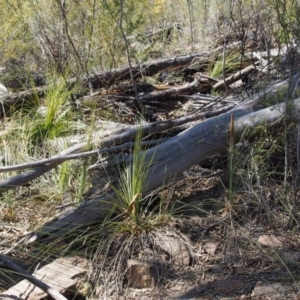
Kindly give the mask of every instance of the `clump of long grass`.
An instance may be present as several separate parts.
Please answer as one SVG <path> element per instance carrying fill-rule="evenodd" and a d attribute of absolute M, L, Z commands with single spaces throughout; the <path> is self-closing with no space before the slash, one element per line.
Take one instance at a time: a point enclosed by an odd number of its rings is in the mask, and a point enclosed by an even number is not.
<path fill-rule="evenodd" d="M 125 274 L 127 259 L 137 257 L 147 260 L 155 259 L 158 250 L 154 241 L 156 235 L 163 234 L 164 227 L 176 217 L 175 213 L 176 211 L 175 205 L 170 192 L 169 199 L 159 192 L 148 194 L 143 194 L 147 180 L 150 166 L 153 164 L 153 159 L 147 156 L 147 151 L 143 151 L 141 144 L 142 138 L 142 132 L 138 131 L 130 161 L 125 168 L 116 168 L 117 180 L 111 184 L 115 204 L 106 218 L 90 236 L 97 237 L 96 254 L 93 258 L 94 262 L 100 266 L 92 281 L 97 282 L 102 281 L 104 276 L 111 276 L 111 274 L 118 274 L 114 281 L 107 282 L 107 285 L 113 284 L 116 289 L 123 289 L 123 281 Z M 147 259 L 144 252 L 147 248 L 152 254 Z M 103 257 L 100 263 L 98 260 L 99 257 Z M 90 241 L 95 240 L 92 237 Z"/>
<path fill-rule="evenodd" d="M 81 122 L 79 116 L 76 115 L 69 103 L 70 97 L 77 91 L 77 86 L 70 87 L 64 78 L 68 76 L 58 76 L 52 75 L 50 79 L 43 98 L 39 98 L 37 92 L 34 96 L 34 105 L 30 107 L 28 105 L 12 115 L 9 121 L 5 124 L 0 136 L 0 148 L 6 165 L 18 164 L 31 161 L 37 158 L 49 157 L 58 153 L 69 146 L 68 137 L 83 131 L 88 127 Z M 76 162 L 70 162 L 62 165 L 39 178 L 31 185 L 30 189 L 36 193 L 45 195 L 40 197 L 36 196 L 33 198 L 62 199 L 62 195 L 57 195 L 66 191 L 66 186 L 71 186 L 80 176 L 78 170 L 80 163 Z M 18 173 L 16 172 L 11 172 L 7 173 L 3 173 L 3 177 L 9 177 Z"/>
<path fill-rule="evenodd" d="M 248 64 L 242 57 L 240 53 L 233 52 L 229 52 L 225 57 L 221 56 L 220 57 L 216 59 L 216 61 L 211 64 L 210 69 L 211 69 L 210 76 L 217 79 L 221 77 L 224 73 L 228 74 L 239 70 L 242 68 L 247 66 Z"/>
<path fill-rule="evenodd" d="M 34 143 L 49 139 L 52 139 L 60 136 L 69 135 L 75 132 L 76 130 L 85 128 L 84 126 L 75 120 L 71 105 L 66 105 L 69 100 L 76 89 L 76 87 L 70 88 L 70 87 L 65 80 L 66 76 L 58 76 L 57 78 L 53 77 L 46 91 L 44 100 L 45 104 L 45 111 L 44 113 L 39 110 L 37 110 L 33 116 L 29 115 L 32 119 L 32 126 L 28 130 L 29 139 Z"/>

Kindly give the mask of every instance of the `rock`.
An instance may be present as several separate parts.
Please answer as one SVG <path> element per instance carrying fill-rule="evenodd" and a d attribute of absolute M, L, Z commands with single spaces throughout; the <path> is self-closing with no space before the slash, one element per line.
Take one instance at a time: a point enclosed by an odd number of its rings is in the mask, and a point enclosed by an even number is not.
<path fill-rule="evenodd" d="M 222 280 L 215 281 L 210 284 L 210 288 L 211 288 L 220 295 L 229 297 L 238 295 L 241 291 L 245 285 L 245 284 L 242 280 L 234 279 L 228 279 L 230 278 Z"/>
<path fill-rule="evenodd" d="M 158 281 L 159 271 L 158 273 L 158 268 L 153 264 L 152 264 L 135 259 L 131 259 L 127 261 L 127 265 L 128 269 L 127 271 L 127 275 L 129 286 L 136 288 L 150 288 L 154 286 Z"/>
<path fill-rule="evenodd" d="M 285 251 L 281 253 L 281 258 L 284 259 L 282 260 L 286 262 L 290 262 L 299 263 L 300 261 L 300 251 L 288 250 L 289 251 Z"/>
<path fill-rule="evenodd" d="M 286 238 L 280 236 L 272 235 L 273 234 L 269 235 L 265 234 L 267 235 L 262 235 L 258 237 L 257 243 L 261 245 L 261 246 L 270 247 L 282 247 L 286 242 Z"/>
<path fill-rule="evenodd" d="M 179 237 L 174 234 L 170 233 L 166 234 L 163 234 L 159 232 L 155 232 L 155 243 L 157 247 L 158 247 L 169 254 L 172 260 L 173 263 L 177 265 L 188 265 L 190 264 L 191 256 L 190 252 L 186 244 Z"/>
<path fill-rule="evenodd" d="M 260 281 L 255 285 L 252 295 L 252 296 L 256 297 L 260 297 L 259 299 L 274 299 L 284 298 L 286 289 L 279 283 L 264 283 Z"/>
<path fill-rule="evenodd" d="M 203 247 L 207 254 L 214 256 L 216 252 L 218 245 L 218 243 L 208 242 L 203 246 L 205 247 Z"/>

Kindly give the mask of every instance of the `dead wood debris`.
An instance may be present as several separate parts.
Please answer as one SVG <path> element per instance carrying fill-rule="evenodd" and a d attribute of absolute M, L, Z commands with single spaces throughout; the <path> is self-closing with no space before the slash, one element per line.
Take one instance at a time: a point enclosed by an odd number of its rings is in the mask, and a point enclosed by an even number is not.
<path fill-rule="evenodd" d="M 266 66 L 265 61 L 259 60 L 259 55 L 254 55 L 253 59 L 245 58 L 248 65 L 242 64 L 240 70 L 233 72 L 225 72 L 226 78 L 210 78 L 208 66 L 212 64 L 218 56 L 222 55 L 224 48 L 222 46 L 212 50 L 197 54 L 177 56 L 172 58 L 166 58 L 141 64 L 133 67 L 133 72 L 136 82 L 129 82 L 129 69 L 125 67 L 108 72 L 98 72 L 91 77 L 93 89 L 99 89 L 91 95 L 86 95 L 77 99 L 77 105 L 80 109 L 87 102 L 95 103 L 102 109 L 114 109 L 125 122 L 132 124 L 139 118 L 141 113 L 138 101 L 144 105 L 146 122 L 142 125 L 145 143 L 149 143 L 146 137 L 168 130 L 173 130 L 174 135 L 192 126 L 206 118 L 221 114 L 236 106 L 245 95 L 251 94 L 256 79 L 264 74 Z M 0 187 L 2 192 L 30 181 L 46 173 L 62 162 L 68 159 L 76 159 L 111 151 L 112 146 L 116 151 L 119 147 L 128 149 L 132 148 L 138 127 L 133 125 L 122 129 L 123 125 L 115 123 L 114 135 L 105 137 L 96 135 L 92 142 L 97 145 L 101 139 L 101 149 L 87 153 L 81 153 L 86 145 L 85 141 L 68 149 L 54 157 L 32 164 L 25 164 L 20 169 L 29 168 L 33 169 L 0 183 Z M 30 99 L 36 91 L 27 91 L 21 94 L 8 95 L 3 98 L 0 110 L 0 118 L 2 119 L 13 113 L 11 108 L 18 109 L 24 106 L 24 99 L 29 101 L 25 105 L 31 105 Z M 236 42 L 226 46 L 226 51 L 239 51 L 240 43 Z M 221 96 L 211 95 L 212 91 L 217 92 L 226 90 L 228 92 Z M 185 265 L 190 261 L 190 255 L 186 249 Z M 80 78 L 84 88 L 87 86 L 87 78 Z M 45 88 L 38 88 L 39 96 L 43 96 Z M 175 253 L 182 251 L 182 245 L 177 246 Z M 146 82 L 149 76 L 156 76 L 150 80 L 156 84 Z M 0 171 L 8 171 L 12 169 L 3 167 Z M 138 99 L 134 91 L 134 84 L 138 92 Z M 78 79 L 70 79 L 70 83 L 75 83 Z M 87 207 L 93 201 L 83 204 Z M 67 289 L 65 285 L 60 289 Z M 78 222 L 79 218 L 73 218 Z M 19 169 L 16 165 L 15 170 Z"/>
<path fill-rule="evenodd" d="M 80 107 L 91 102 L 99 106 L 99 110 L 112 110 L 121 116 L 126 123 L 134 123 L 141 115 L 138 99 L 143 103 L 145 110 L 144 118 L 149 122 L 156 122 L 148 126 L 157 128 L 157 122 L 165 121 L 168 128 L 160 124 L 161 130 L 171 129 L 176 127 L 177 133 L 194 124 L 190 123 L 183 127 L 179 128 L 183 123 L 174 121 L 188 117 L 185 123 L 216 115 L 239 103 L 239 95 L 250 94 L 253 83 L 248 83 L 256 80 L 253 75 L 258 78 L 266 67 L 265 60 L 260 67 L 261 60 L 257 60 L 263 57 L 263 53 L 253 55 L 249 53 L 241 64 L 242 69 L 232 74 L 226 72 L 227 78 L 215 79 L 210 77 L 208 66 L 213 64 L 215 59 L 223 53 L 225 47 L 221 46 L 209 51 L 196 54 L 179 56 L 152 61 L 133 67 L 136 81 L 134 84 L 139 95 L 137 100 L 134 92 L 133 83 L 129 82 L 129 68 L 125 67 L 108 72 L 96 73 L 92 78 L 95 88 L 103 88 L 94 93 L 77 99 L 77 106 Z M 15 187 L 32 180 L 51 170 L 56 164 L 68 159 L 82 158 L 91 155 L 97 155 L 97 151 L 85 154 L 80 154 L 80 149 L 84 149 L 86 143 L 81 143 L 59 154 L 51 160 L 45 160 L 43 169 L 38 165 L 24 164 L 25 168 L 36 167 L 25 174 L 18 175 L 17 180 L 13 182 L 9 179 L 0 183 L 1 190 L 5 191 L 7 186 Z M 10 94 L 2 99 L 2 105 L 0 109 L 0 119 L 9 116 L 12 112 L 12 106 L 15 110 L 31 104 L 31 100 L 36 93 L 42 98 L 46 88 L 38 88 L 37 90 L 27 91 L 16 94 Z M 132 142 L 133 134 L 127 134 L 128 138 L 115 137 L 120 140 L 112 139 L 111 146 L 121 145 L 125 142 Z M 147 80 L 147 76 L 155 76 L 165 84 L 151 84 L 139 79 L 143 76 Z M 226 53 L 231 51 L 238 52 L 241 46 L 240 42 L 234 42 L 226 46 Z M 232 90 L 219 97 L 210 95 L 211 91 L 224 90 L 225 87 Z M 150 130 L 148 136 L 160 130 Z M 0 171 L 10 171 L 10 167 L 4 168 Z M 123 128 L 121 124 L 115 124 L 116 127 Z M 86 78 L 79 79 L 85 84 Z M 278 51 L 276 55 L 284 55 Z M 72 78 L 69 83 L 76 82 Z M 173 124 L 169 123 L 171 118 Z M 244 67 L 246 62 L 248 67 Z M 250 55 L 253 59 L 249 59 Z"/>

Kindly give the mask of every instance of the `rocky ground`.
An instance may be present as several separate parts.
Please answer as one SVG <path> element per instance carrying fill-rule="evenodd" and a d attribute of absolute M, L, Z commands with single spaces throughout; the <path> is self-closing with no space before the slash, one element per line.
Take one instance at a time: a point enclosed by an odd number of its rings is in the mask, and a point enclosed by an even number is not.
<path fill-rule="evenodd" d="M 98 290 L 100 299 L 299 299 L 299 265 L 300 259 L 299 240 L 295 231 L 279 225 L 283 220 L 282 208 L 277 204 L 280 200 L 280 186 L 274 187 L 255 187 L 257 194 L 261 192 L 260 196 L 256 198 L 241 190 L 236 193 L 233 204 L 229 203 L 222 184 L 227 175 L 197 166 L 195 166 L 178 181 L 174 189 L 173 200 L 180 199 L 184 207 L 178 208 L 168 226 L 160 230 L 160 238 L 156 252 L 157 257 L 153 258 L 153 244 L 149 243 L 130 257 L 141 262 L 147 262 L 149 267 L 154 266 L 158 271 L 158 275 L 149 274 L 155 284 L 148 288 L 133 288 L 128 281 L 129 275 L 125 275 L 125 285 L 121 292 L 116 286 L 108 287 L 100 286 Z M 141 279 L 143 271 L 135 270 Z M 265 201 L 266 208 L 261 203 Z"/>

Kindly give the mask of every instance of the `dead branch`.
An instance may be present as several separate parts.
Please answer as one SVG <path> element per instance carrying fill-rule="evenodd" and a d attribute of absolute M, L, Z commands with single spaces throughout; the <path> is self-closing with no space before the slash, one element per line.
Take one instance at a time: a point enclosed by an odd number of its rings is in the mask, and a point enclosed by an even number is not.
<path fill-rule="evenodd" d="M 203 52 L 198 54 L 177 56 L 172 58 L 166 58 L 149 62 L 146 62 L 139 65 L 133 66 L 131 67 L 132 74 L 135 79 L 140 78 L 143 76 L 151 76 L 159 73 L 167 69 L 170 70 L 176 70 L 184 67 L 188 65 L 193 62 L 197 61 L 204 64 L 210 61 L 214 57 L 219 54 L 223 53 L 223 45 L 212 50 Z M 111 86 L 113 84 L 118 81 L 131 80 L 129 67 L 122 67 L 124 68 L 115 69 L 111 71 L 103 72 L 96 73 L 88 78 L 83 77 L 81 79 L 75 78 L 69 80 L 70 85 L 71 84 L 81 81 L 84 87 L 88 88 L 89 79 L 94 89 Z M 227 51 L 228 50 L 236 48 L 240 45 L 240 42 L 235 42 L 231 44 L 226 46 Z"/>
<path fill-rule="evenodd" d="M 204 64 L 211 60 L 214 56 L 222 53 L 223 47 L 221 46 L 212 50 L 203 52 L 198 54 L 177 56 L 172 58 L 166 58 L 154 61 L 146 62 L 140 65 L 132 66 L 131 70 L 133 79 L 141 78 L 143 76 L 151 76 L 159 73 L 166 69 L 171 70 L 176 70 L 186 66 L 196 61 L 201 64 Z M 9 95 L 4 100 L 0 101 L 0 119 L 11 116 L 11 114 L 23 107 L 31 107 L 38 104 L 38 98 L 43 97 L 47 87 L 40 87 L 23 92 Z M 123 68 L 115 69 L 111 71 L 96 73 L 87 77 L 69 79 L 67 84 L 73 85 L 76 83 L 81 82 L 84 88 L 90 89 L 90 87 L 96 89 L 104 87 L 108 87 L 118 81 L 127 80 L 131 79 L 129 66 Z M 241 43 L 237 42 L 231 44 L 226 47 L 227 50 L 237 47 Z M 208 84 L 212 86 L 212 82 L 203 75 L 202 82 L 207 81 Z"/>
<path fill-rule="evenodd" d="M 185 94 L 188 95 L 200 92 L 204 89 L 207 89 L 207 86 L 211 87 L 214 82 L 214 81 L 210 80 L 206 77 L 201 77 L 197 78 L 191 83 L 186 84 L 182 86 L 171 88 L 161 91 L 156 91 L 142 95 L 139 98 L 141 101 L 150 103 L 156 101 L 165 101 L 169 99 L 180 98 L 180 96 Z"/>
<path fill-rule="evenodd" d="M 213 89 L 218 90 L 224 90 L 225 88 L 225 86 L 227 86 L 235 82 L 249 74 L 251 71 L 255 70 L 255 66 L 251 65 L 247 67 L 226 78 L 225 80 L 222 80 L 217 83 L 213 85 Z"/>
<path fill-rule="evenodd" d="M 88 157 L 97 156 L 100 154 L 115 153 L 121 150 L 133 148 L 135 144 L 134 142 L 127 142 L 120 145 L 115 146 L 102 149 L 83 152 L 77 154 L 73 154 L 62 156 L 55 156 L 51 158 L 39 160 L 34 162 L 16 165 L 0 167 L 0 172 L 5 172 L 12 171 L 21 170 L 43 166 L 52 164 L 56 165 L 69 160 L 79 159 L 83 159 Z M 154 145 L 162 143 L 166 139 L 162 139 L 158 140 L 154 140 L 141 142 L 140 145 L 145 146 Z"/>
<path fill-rule="evenodd" d="M 158 122 L 153 124 L 145 124 L 141 129 L 140 125 L 134 126 L 129 130 L 121 129 L 121 133 L 114 136 L 102 139 L 101 144 L 102 147 L 110 147 L 121 144 L 125 142 L 131 141 L 135 138 L 137 131 L 142 129 L 144 135 L 147 135 L 164 131 L 191 121 L 198 120 L 204 117 L 216 115 L 220 113 L 220 109 L 213 112 L 207 112 L 202 114 L 197 114 L 181 118 L 177 120 L 170 120 L 162 122 Z M 0 192 L 4 192 L 8 190 L 16 188 L 18 186 L 26 184 L 56 167 L 57 164 L 67 159 L 62 158 L 60 162 L 48 162 L 48 164 L 25 172 L 7 179 L 0 182 Z M 253 110 L 254 105 L 258 103 L 260 98 L 277 92 L 277 90 L 288 86 L 289 82 L 286 80 L 273 85 L 255 96 L 247 100 L 242 103 L 243 107 L 249 111 Z M 76 145 L 63 151 L 51 159 L 60 160 L 60 157 L 64 157 L 68 155 L 77 154 L 83 151 L 87 145 L 85 141 Z M 95 135 L 92 139 L 92 144 L 95 144 L 96 138 Z M 297 83 L 297 77 L 295 76 L 293 80 Z M 86 155 L 96 155 L 95 152 Z M 74 159 L 75 157 L 70 156 L 70 159 Z M 79 155 L 85 156 L 85 154 L 79 154 Z"/>
<path fill-rule="evenodd" d="M 81 159 L 83 158 L 97 155 L 101 153 L 106 153 L 118 151 L 120 149 L 128 147 L 131 143 L 126 144 L 126 142 L 134 139 L 138 130 L 141 130 L 145 136 L 150 134 L 162 132 L 193 121 L 205 118 L 212 117 L 229 110 L 234 106 L 230 105 L 217 110 L 186 116 L 176 120 L 171 120 L 149 124 L 133 126 L 129 129 L 122 133 L 114 135 L 101 141 L 101 146 L 106 148 L 86 152 L 82 152 L 88 144 L 85 142 L 80 143 L 65 150 L 51 158 L 30 163 L 12 166 L 0 167 L 0 172 L 4 172 L 16 170 L 21 170 L 34 167 L 36 169 L 30 170 L 25 172 L 4 180 L 0 182 L 0 191 L 4 192 L 25 184 L 52 170 L 54 168 L 59 164 L 65 161 L 75 159 Z M 90 143 L 94 144 L 99 141 L 99 136 L 96 136 Z M 120 144 L 120 146 L 116 145 Z"/>
<path fill-rule="evenodd" d="M 25 184 L 37 178 L 50 171 L 57 166 L 57 163 L 51 163 L 53 164 L 48 164 L 44 166 L 38 167 L 32 170 L 29 170 L 25 172 L 4 180 L 0 182 L 0 194 L 4 192 Z M 121 128 L 117 129 L 111 129 L 111 122 L 103 122 L 103 126 L 104 126 L 103 130 L 96 132 L 92 137 L 90 143 L 95 144 L 99 142 L 99 140 L 110 134 L 118 132 L 122 132 L 126 130 L 128 126 L 124 125 L 120 125 Z M 77 144 L 61 152 L 52 158 L 62 157 L 73 154 L 83 152 L 87 146 L 87 141 L 82 142 Z M 111 146 L 112 144 L 106 143 Z M 109 129 L 105 129 L 106 126 Z"/>

